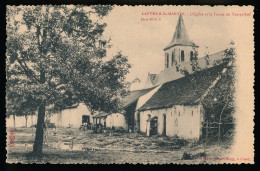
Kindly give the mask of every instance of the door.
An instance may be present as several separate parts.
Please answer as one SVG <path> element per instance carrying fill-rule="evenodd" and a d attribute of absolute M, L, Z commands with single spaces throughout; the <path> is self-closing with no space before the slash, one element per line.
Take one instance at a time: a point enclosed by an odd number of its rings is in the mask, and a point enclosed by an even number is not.
<path fill-rule="evenodd" d="M 163 114 L 163 130 L 162 134 L 165 135 L 166 135 L 166 114 Z"/>
<path fill-rule="evenodd" d="M 90 116 L 84 115 L 82 115 L 82 124 L 87 123 L 89 124 L 90 118 Z"/>
<path fill-rule="evenodd" d="M 137 130 L 140 131 L 140 112 L 138 112 L 137 115 Z"/>
<path fill-rule="evenodd" d="M 156 116 L 152 118 L 150 124 L 151 124 L 151 128 L 150 135 L 157 135 L 158 129 L 158 117 Z"/>

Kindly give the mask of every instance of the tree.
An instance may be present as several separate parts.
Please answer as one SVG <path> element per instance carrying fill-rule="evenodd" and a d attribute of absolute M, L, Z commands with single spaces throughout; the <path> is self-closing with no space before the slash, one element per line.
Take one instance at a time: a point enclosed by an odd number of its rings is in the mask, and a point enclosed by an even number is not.
<path fill-rule="evenodd" d="M 215 135 L 218 134 L 218 142 L 220 143 L 221 136 L 225 134 L 225 136 L 230 138 L 233 133 L 233 129 L 234 117 L 233 118 L 234 107 L 235 75 L 235 58 L 236 54 L 234 44 L 233 40 L 229 45 L 224 51 L 224 58 L 220 60 L 212 61 L 214 66 L 220 65 L 224 65 L 225 71 L 224 73 L 217 73 L 219 79 L 215 85 L 199 99 L 203 105 L 206 113 L 205 118 L 206 122 L 204 124 L 209 126 L 205 127 L 211 128 L 214 127 L 214 130 L 210 128 L 209 138 L 213 138 L 215 142 Z M 214 70 L 212 73 L 207 70 L 209 67 L 209 56 L 207 51 L 205 56 L 206 66 L 205 68 L 201 68 L 198 63 L 198 59 L 196 50 L 191 61 L 192 72 L 190 72 L 186 69 L 181 69 L 180 72 L 186 76 L 189 80 L 189 88 L 194 90 L 194 95 L 203 91 L 203 86 L 197 86 L 202 84 L 200 82 L 207 82 L 207 79 L 213 76 L 216 77 Z"/>
<path fill-rule="evenodd" d="M 111 9 L 111 6 L 98 6 L 86 7 L 78 5 L 76 6 L 61 6 L 45 6 L 7 7 L 7 52 L 6 68 L 7 76 L 7 109 L 8 113 L 19 110 L 19 106 L 14 103 L 23 101 L 32 102 L 38 112 L 36 133 L 33 151 L 34 155 L 41 155 L 42 153 L 44 120 L 45 116 L 46 106 L 53 105 L 55 109 L 61 109 L 74 103 L 83 102 L 92 110 L 115 111 L 118 109 L 118 92 L 126 87 L 125 75 L 129 72 L 128 58 L 120 53 L 113 57 L 106 57 L 106 51 L 110 46 L 109 41 L 102 36 L 107 23 L 102 23 L 102 18 L 106 16 Z M 30 95 L 30 101 L 27 95 Z"/>
<path fill-rule="evenodd" d="M 229 139 L 233 137 L 234 129 L 234 118 L 233 114 L 235 110 L 235 103 L 234 99 L 235 87 L 235 59 L 236 55 L 235 48 L 235 42 L 231 41 L 228 48 L 224 52 L 224 59 L 221 61 L 216 61 L 215 65 L 216 65 L 222 62 L 227 64 L 225 68 L 226 68 L 226 73 L 221 74 L 221 78 L 214 87 L 214 89 L 208 93 L 206 98 L 202 101 L 205 107 L 207 112 L 207 119 L 213 121 L 218 128 L 217 130 L 218 138 L 218 142 L 220 145 L 221 137 Z M 217 133 L 214 130 L 212 134 Z"/>

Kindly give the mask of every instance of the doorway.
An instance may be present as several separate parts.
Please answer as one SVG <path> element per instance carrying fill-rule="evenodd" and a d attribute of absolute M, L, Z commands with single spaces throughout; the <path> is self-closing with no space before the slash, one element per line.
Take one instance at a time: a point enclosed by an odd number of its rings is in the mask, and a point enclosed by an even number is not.
<path fill-rule="evenodd" d="M 90 116 L 86 115 L 82 115 L 82 124 L 87 123 L 89 124 L 90 118 Z"/>
<path fill-rule="evenodd" d="M 150 124 L 151 124 L 151 128 L 150 135 L 157 135 L 158 131 L 158 117 L 156 116 L 152 118 Z"/>
<path fill-rule="evenodd" d="M 166 114 L 163 114 L 163 130 L 162 134 L 165 135 L 166 135 Z"/>

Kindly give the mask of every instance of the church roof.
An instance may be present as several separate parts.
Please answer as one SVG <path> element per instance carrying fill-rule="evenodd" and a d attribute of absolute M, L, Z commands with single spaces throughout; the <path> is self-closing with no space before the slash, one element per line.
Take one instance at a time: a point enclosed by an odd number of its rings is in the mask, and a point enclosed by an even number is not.
<path fill-rule="evenodd" d="M 156 77 L 156 79 L 152 82 L 152 86 L 163 84 L 163 83 L 171 81 L 184 77 L 184 75 L 179 72 L 176 72 L 176 68 L 175 67 L 171 67 L 161 71 Z M 205 61 L 206 56 L 203 57 L 198 59 L 198 65 L 202 68 L 208 68 L 213 67 L 215 62 L 223 59 L 224 57 L 224 51 L 221 51 L 216 53 L 208 55 L 209 59 L 209 63 L 207 66 L 206 59 Z M 191 62 L 184 62 L 186 63 L 181 63 L 181 67 L 184 68 L 190 72 L 192 72 Z"/>
<path fill-rule="evenodd" d="M 146 110 L 159 109 L 164 108 L 171 107 L 174 105 L 192 105 L 197 103 L 198 101 L 217 77 L 227 64 L 220 64 L 220 65 L 206 69 L 203 70 L 189 75 L 185 77 L 180 78 L 176 80 L 164 83 L 156 93 L 139 109 L 141 111 Z"/>
<path fill-rule="evenodd" d="M 127 107 L 138 100 L 139 98 L 140 97 L 146 94 L 155 88 L 156 87 L 152 87 L 152 88 L 143 89 L 139 90 L 131 91 L 129 95 L 126 96 L 123 100 L 123 107 L 125 108 Z"/>
<path fill-rule="evenodd" d="M 173 38 L 169 45 L 163 50 L 165 50 L 171 47 L 176 45 L 193 46 L 198 47 L 197 45 L 190 41 L 189 37 L 187 33 L 186 29 L 182 15 L 179 15 L 179 17 L 175 31 Z"/>

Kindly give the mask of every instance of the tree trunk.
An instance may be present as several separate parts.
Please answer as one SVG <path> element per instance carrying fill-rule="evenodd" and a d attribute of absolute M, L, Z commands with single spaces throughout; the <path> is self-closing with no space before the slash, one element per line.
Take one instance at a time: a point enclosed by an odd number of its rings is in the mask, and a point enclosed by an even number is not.
<path fill-rule="evenodd" d="M 13 114 L 13 128 L 15 129 L 16 128 L 15 119 L 15 114 Z"/>
<path fill-rule="evenodd" d="M 33 147 L 33 154 L 37 156 L 40 156 L 42 153 L 43 144 L 44 128 L 45 112 L 46 100 L 43 100 L 39 107 L 38 112 L 37 124 L 36 129 L 35 141 Z M 40 76 L 40 83 L 43 84 L 45 83 L 45 72 L 42 70 L 41 69 Z"/>
<path fill-rule="evenodd" d="M 223 108 L 222 109 L 221 113 L 220 114 L 219 124 L 218 127 L 218 144 L 220 147 L 220 143 L 221 131 L 221 126 L 222 122 L 221 124 L 222 120 L 222 115 L 227 104 L 227 100 L 225 100 L 225 104 Z M 227 98 L 226 97 L 226 99 L 227 99 Z"/>
<path fill-rule="evenodd" d="M 43 143 L 44 127 L 45 110 L 45 100 L 39 107 L 38 111 L 38 115 L 37 122 L 36 131 L 35 140 L 33 148 L 33 153 L 38 156 L 42 154 Z"/>

